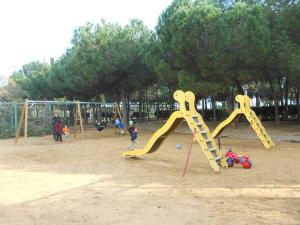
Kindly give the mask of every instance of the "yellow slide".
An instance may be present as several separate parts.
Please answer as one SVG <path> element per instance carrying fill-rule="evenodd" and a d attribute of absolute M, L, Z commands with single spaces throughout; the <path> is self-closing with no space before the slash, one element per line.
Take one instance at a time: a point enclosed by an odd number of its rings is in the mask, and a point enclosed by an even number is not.
<path fill-rule="evenodd" d="M 131 157 L 140 156 L 151 153 L 157 151 L 159 147 L 170 133 L 174 131 L 180 124 L 184 120 L 186 121 L 189 127 L 194 134 L 196 140 L 200 145 L 204 154 L 208 160 L 211 166 L 215 172 L 219 172 L 219 166 L 226 167 L 228 166 L 226 160 L 223 156 L 210 132 L 208 128 L 204 122 L 200 114 L 196 112 L 195 105 L 195 95 L 191 92 L 184 92 L 179 90 L 174 93 L 174 98 L 179 104 L 179 111 L 174 112 L 163 126 L 158 130 L 154 133 L 146 145 L 143 149 L 139 149 L 126 151 L 121 154 L 125 157 Z M 185 105 L 187 101 L 189 109 L 187 110 Z"/>
<path fill-rule="evenodd" d="M 250 105 L 250 98 L 246 95 L 237 95 L 235 99 L 238 103 L 239 103 L 240 107 L 234 110 L 228 118 L 218 125 L 212 133 L 213 138 L 217 138 L 222 132 L 225 128 L 236 120 L 243 114 L 246 118 L 250 124 L 250 125 L 257 135 L 266 149 L 270 149 L 275 146 L 274 145 L 274 144 L 270 137 L 263 126 L 261 122 L 253 110 L 251 110 Z"/>
<path fill-rule="evenodd" d="M 143 149 L 130 150 L 123 152 L 122 156 L 127 157 L 132 157 L 139 156 L 151 153 L 157 151 L 160 146 L 171 132 L 173 132 L 180 124 L 183 120 L 183 118 L 180 114 L 178 111 L 173 113 L 172 114 L 166 123 L 158 130 L 154 133 L 146 145 Z"/>

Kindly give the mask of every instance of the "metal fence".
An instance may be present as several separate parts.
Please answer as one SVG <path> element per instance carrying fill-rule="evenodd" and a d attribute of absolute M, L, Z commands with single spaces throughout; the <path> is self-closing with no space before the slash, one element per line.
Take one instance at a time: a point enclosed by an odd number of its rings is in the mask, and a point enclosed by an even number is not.
<path fill-rule="evenodd" d="M 0 102 L 0 137 L 4 138 L 8 137 L 12 137 L 16 133 L 17 125 L 18 127 L 18 122 L 24 103 L 16 103 L 14 102 L 10 103 L 6 103 Z"/>

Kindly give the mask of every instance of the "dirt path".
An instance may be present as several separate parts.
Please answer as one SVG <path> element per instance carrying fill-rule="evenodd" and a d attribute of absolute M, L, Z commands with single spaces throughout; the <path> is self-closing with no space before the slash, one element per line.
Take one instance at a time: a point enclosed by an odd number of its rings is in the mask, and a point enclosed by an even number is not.
<path fill-rule="evenodd" d="M 54 225 L 84 224 L 88 225 L 111 224 L 196 224 L 269 224 L 300 224 L 300 143 L 275 142 L 276 148 L 271 151 L 265 151 L 256 139 L 235 139 L 231 137 L 223 140 L 223 150 L 230 146 L 238 152 L 247 152 L 251 157 L 254 163 L 253 169 L 247 170 L 237 167 L 230 169 L 222 169 L 220 174 L 214 173 L 201 152 L 200 147 L 194 144 L 187 175 L 183 180 L 181 176 L 191 138 L 189 134 L 172 134 L 162 146 L 159 152 L 139 159 L 123 159 L 120 155 L 129 143 L 129 136 L 114 136 L 113 130 L 109 129 L 101 133 L 94 131 L 87 132 L 87 139 L 83 141 L 71 141 L 60 144 L 54 144 L 50 136 L 41 138 L 30 138 L 29 144 L 14 145 L 12 140 L 0 140 L 0 225 L 28 225 L 37 224 Z M 139 146 L 143 146 L 151 135 L 149 131 L 142 130 L 139 134 Z M 284 127 L 281 135 L 292 135 Z M 184 146 L 181 150 L 176 149 L 177 142 Z M 277 133 L 277 129 L 271 129 L 270 133 Z"/>

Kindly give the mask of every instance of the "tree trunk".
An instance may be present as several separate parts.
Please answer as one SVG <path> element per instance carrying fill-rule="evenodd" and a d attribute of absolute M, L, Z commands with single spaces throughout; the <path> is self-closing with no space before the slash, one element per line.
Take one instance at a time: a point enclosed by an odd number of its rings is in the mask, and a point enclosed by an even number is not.
<path fill-rule="evenodd" d="M 233 101 L 232 92 L 233 91 L 229 90 L 226 95 L 226 96 L 227 112 L 229 116 L 233 111 L 233 107 L 234 109 L 233 105 Z"/>
<path fill-rule="evenodd" d="M 213 117 L 213 121 L 217 121 L 216 112 L 216 102 L 214 97 L 211 97 L 212 105 Z"/>
<path fill-rule="evenodd" d="M 269 82 L 271 91 L 272 91 L 272 95 L 274 102 L 275 110 L 274 108 L 275 112 L 274 110 L 275 116 L 275 121 L 278 126 L 279 122 L 278 108 L 279 108 L 278 98 L 276 94 L 276 92 L 272 81 L 270 78 Z"/>
<path fill-rule="evenodd" d="M 127 115 L 126 113 L 127 116 L 125 121 L 127 126 L 127 124 L 128 124 L 130 112 L 130 95 L 128 94 L 126 98 L 127 100 Z"/>
<path fill-rule="evenodd" d="M 148 97 L 148 90 L 145 91 L 146 104 L 147 116 L 147 120 L 150 121 L 150 111 Z"/>
<path fill-rule="evenodd" d="M 222 101 L 222 106 L 221 117 L 217 119 L 222 120 L 225 118 L 224 112 L 226 111 L 226 100 L 224 101 Z"/>
<path fill-rule="evenodd" d="M 122 91 L 117 90 L 115 91 L 116 95 L 116 101 L 117 105 L 121 105 L 120 104 L 122 97 Z"/>
<path fill-rule="evenodd" d="M 144 91 L 143 96 L 142 107 L 143 105 L 142 110 L 142 120 L 144 123 L 145 119 L 145 92 Z"/>
<path fill-rule="evenodd" d="M 288 77 L 286 78 L 285 93 L 285 98 L 284 113 L 284 120 L 288 120 L 288 98 L 289 82 Z"/>
<path fill-rule="evenodd" d="M 173 104 L 174 106 L 173 101 L 173 92 L 171 86 L 170 84 L 168 88 L 169 88 L 169 107 L 170 105 L 169 111 L 172 111 L 173 109 Z"/>
<path fill-rule="evenodd" d="M 235 87 L 232 87 L 232 90 L 230 87 L 229 90 L 228 90 L 226 95 L 227 111 L 228 115 L 230 115 L 234 110 L 234 97 L 233 99 L 234 91 Z M 235 121 L 232 123 L 232 127 L 236 129 L 237 127 L 237 121 Z"/>
<path fill-rule="evenodd" d="M 278 80 L 278 84 L 280 92 L 280 105 L 283 106 L 284 106 L 284 98 L 283 91 L 281 87 L 281 83 L 279 78 Z"/>
<path fill-rule="evenodd" d="M 244 91 L 242 86 L 240 82 L 238 81 L 236 81 L 236 85 L 238 93 L 239 94 L 244 95 Z"/>
<path fill-rule="evenodd" d="M 84 125 L 88 125 L 87 109 L 86 104 L 83 110 L 82 106 L 84 105 L 81 106 L 81 107 L 82 111 L 80 112 L 83 114 L 84 124 Z"/>
<path fill-rule="evenodd" d="M 255 94 L 256 102 L 256 107 L 259 108 L 260 106 L 260 98 L 258 94 L 258 93 Z"/>
<path fill-rule="evenodd" d="M 300 93 L 300 85 L 297 86 L 296 95 L 296 100 L 297 114 L 297 120 L 300 121 L 300 105 L 299 101 Z"/>
<path fill-rule="evenodd" d="M 159 113 L 160 109 L 159 108 L 159 103 L 157 99 L 156 104 L 156 120 L 159 120 Z"/>
<path fill-rule="evenodd" d="M 202 117 L 204 121 L 205 119 L 205 101 L 203 96 L 202 98 Z"/>
<path fill-rule="evenodd" d="M 144 95 L 143 91 L 140 90 L 139 93 L 139 112 L 138 121 L 142 121 L 142 116 L 143 104 L 142 106 L 143 102 L 143 95 Z"/>
<path fill-rule="evenodd" d="M 279 106 L 278 99 L 276 95 L 277 94 L 273 94 L 274 101 L 275 107 L 275 120 L 276 124 L 279 124 L 279 111 L 278 113 L 279 109 Z"/>
<path fill-rule="evenodd" d="M 127 97 L 125 91 L 126 90 L 122 90 L 121 92 L 121 96 L 122 106 L 123 106 L 121 112 L 122 110 L 123 118 L 122 116 L 124 125 L 126 128 L 128 121 L 128 110 Z"/>

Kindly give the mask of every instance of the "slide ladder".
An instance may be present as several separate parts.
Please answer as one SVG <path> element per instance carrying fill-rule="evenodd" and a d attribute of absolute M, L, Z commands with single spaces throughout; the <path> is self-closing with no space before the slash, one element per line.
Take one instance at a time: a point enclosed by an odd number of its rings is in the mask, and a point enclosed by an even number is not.
<path fill-rule="evenodd" d="M 184 93 L 183 91 L 177 90 L 174 94 L 174 98 L 179 104 L 179 111 L 174 112 L 163 126 L 158 130 L 154 133 L 146 145 L 143 149 L 129 150 L 122 153 L 123 157 L 132 157 L 139 156 L 151 153 L 157 151 L 159 147 L 170 133 L 174 131 L 180 124 L 184 120 L 186 121 L 189 127 L 194 134 L 194 140 L 200 144 L 202 151 L 208 160 L 211 166 L 215 172 L 219 172 L 219 166 L 226 168 L 228 166 L 226 160 L 223 156 L 207 126 L 203 120 L 200 114 L 196 111 L 195 106 L 195 97 L 193 93 L 188 91 Z M 188 103 L 189 110 L 187 110 L 185 103 Z"/>
<path fill-rule="evenodd" d="M 240 106 L 239 108 L 234 110 L 228 118 L 218 125 L 212 133 L 213 138 L 215 138 L 220 135 L 225 128 L 226 127 L 230 124 L 236 120 L 243 114 L 246 118 L 250 124 L 250 125 L 257 135 L 266 149 L 270 149 L 275 146 L 274 145 L 274 144 L 261 122 L 254 111 L 250 109 L 250 98 L 246 95 L 237 95 L 235 99 L 239 104 Z"/>

